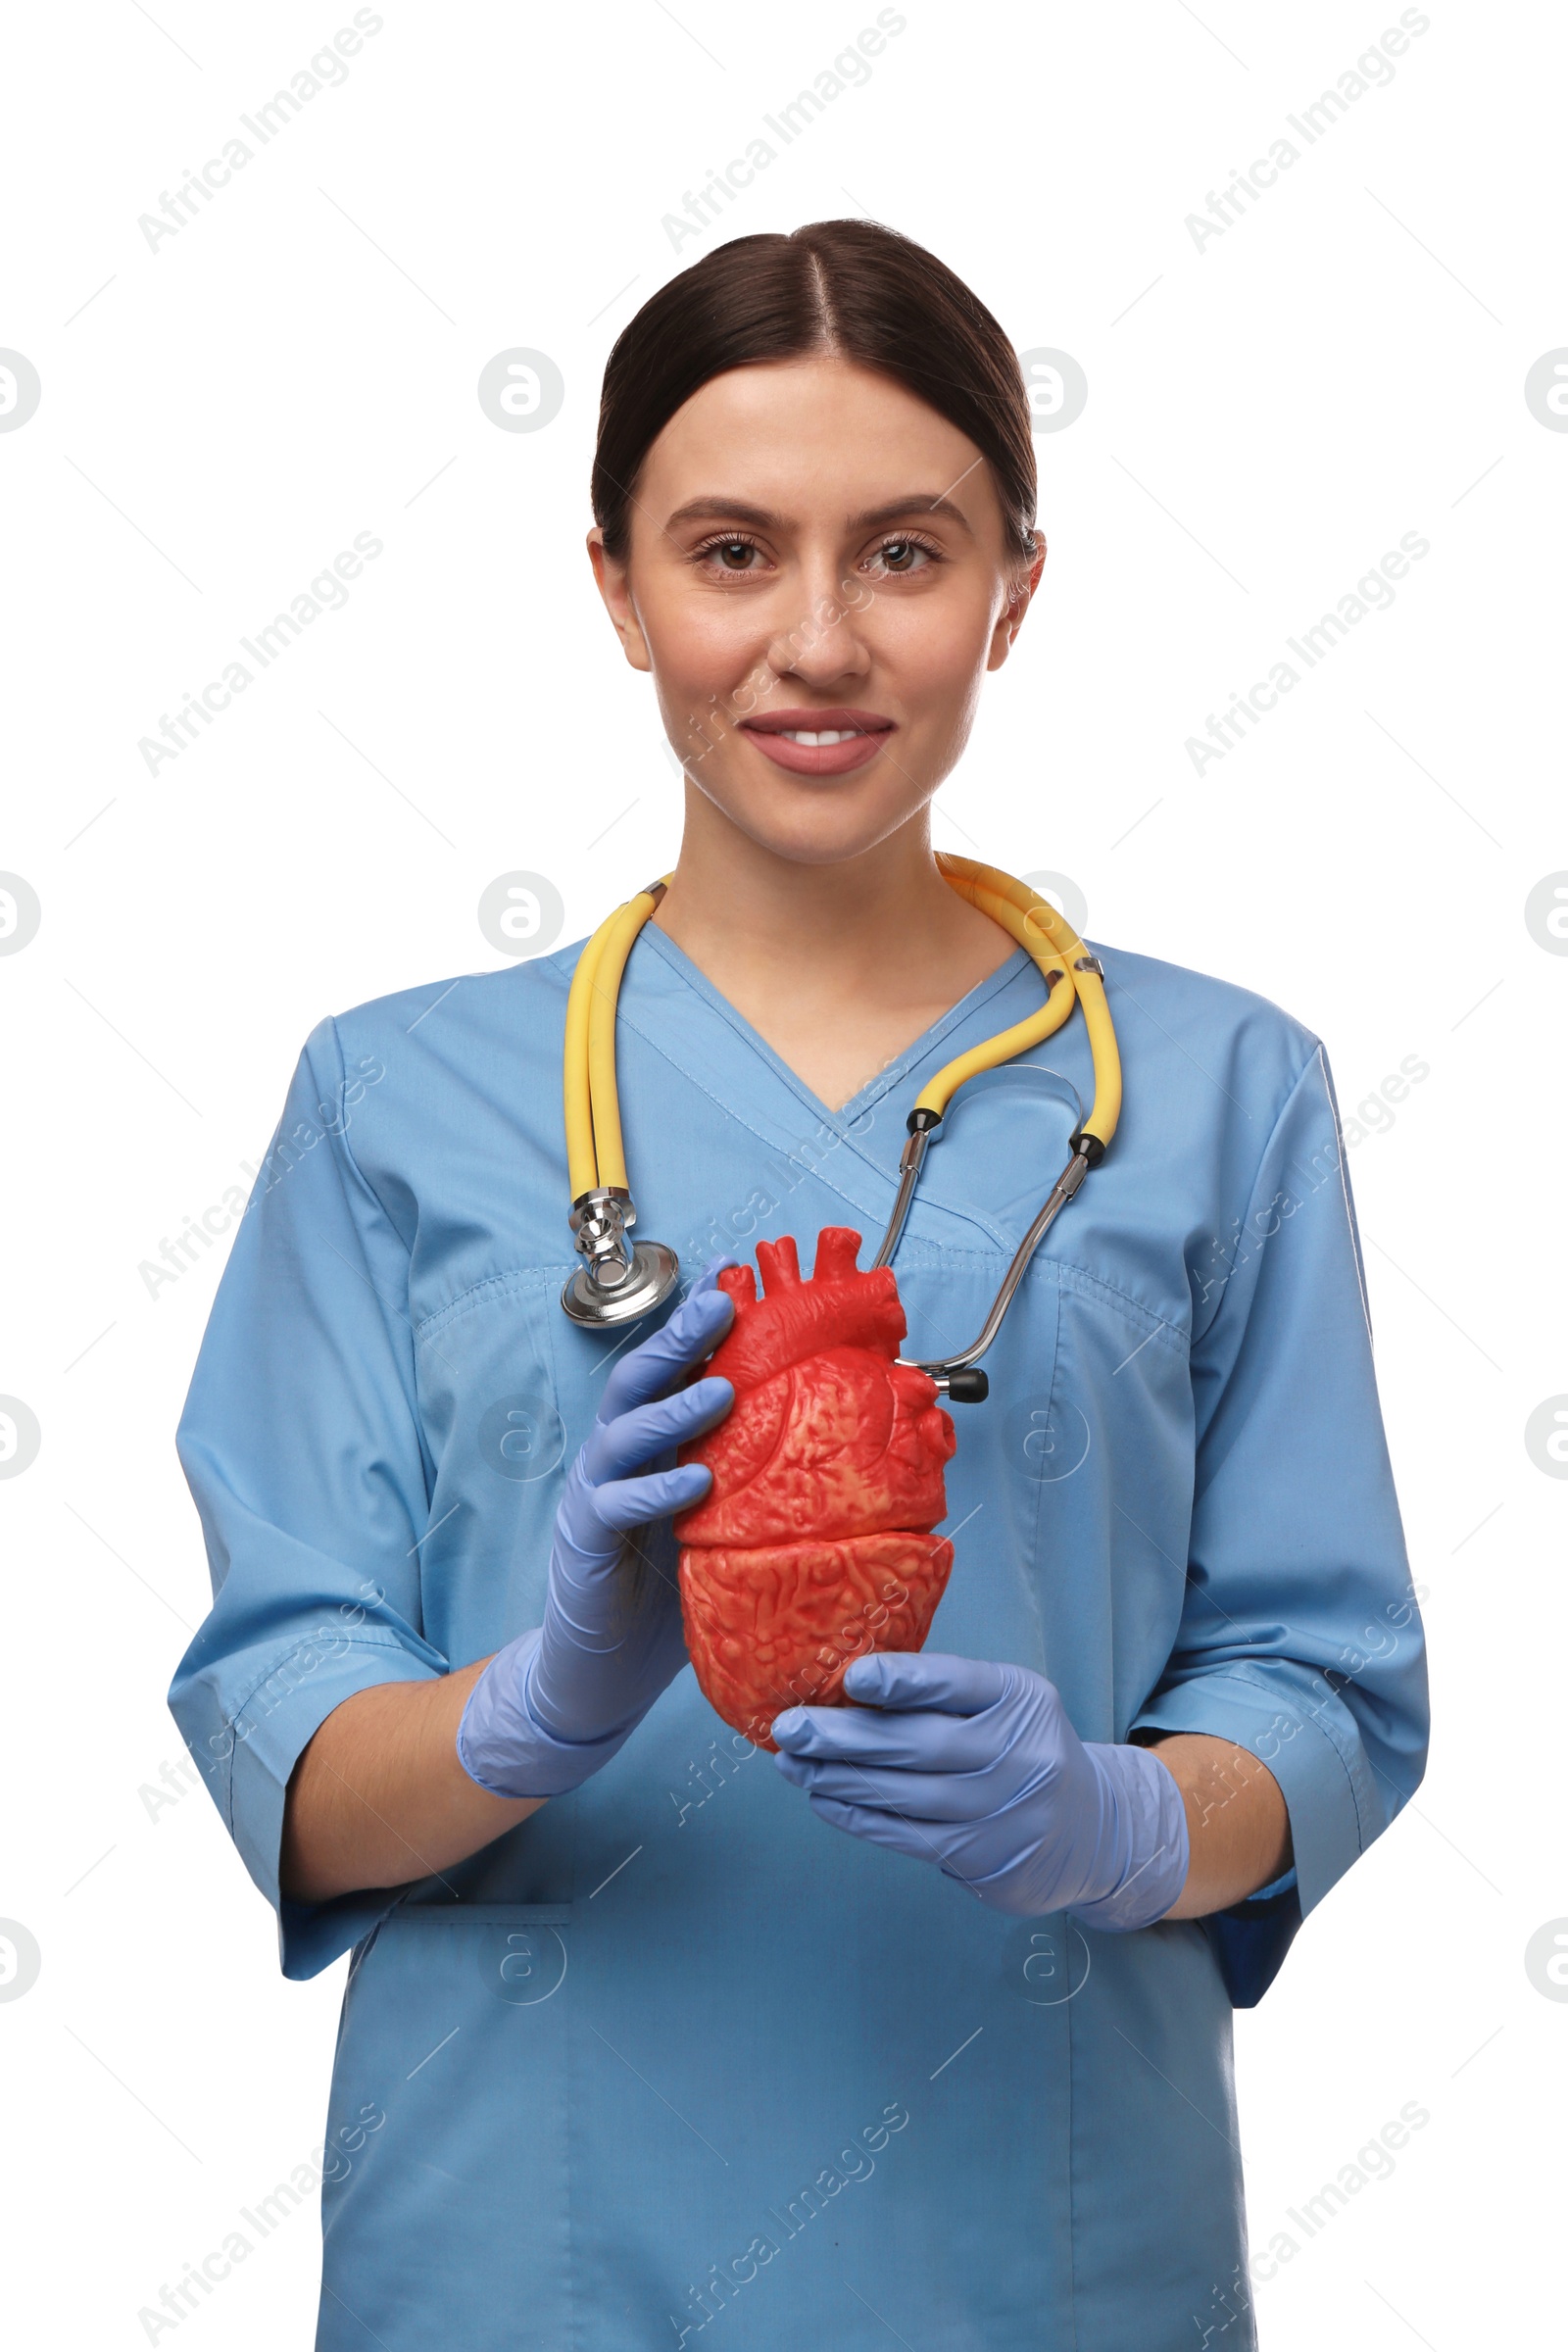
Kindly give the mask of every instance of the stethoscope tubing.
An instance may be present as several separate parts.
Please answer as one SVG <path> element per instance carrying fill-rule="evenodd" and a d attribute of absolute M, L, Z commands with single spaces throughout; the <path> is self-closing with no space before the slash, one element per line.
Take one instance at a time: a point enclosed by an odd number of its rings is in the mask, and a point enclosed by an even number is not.
<path fill-rule="evenodd" d="M 938 852 L 937 864 L 949 886 L 1008 932 L 1037 963 L 1048 997 L 1041 1010 L 947 1063 L 923 1091 L 908 1117 L 896 1199 L 873 1267 L 891 1264 L 914 1200 L 927 1149 L 955 1093 L 971 1077 L 1009 1061 L 1060 1029 L 1078 1004 L 1083 1010 L 1095 1075 L 1095 1102 L 1073 1138 L 1071 1156 L 1018 1246 L 977 1338 L 963 1350 L 917 1365 L 956 1400 L 982 1398 L 988 1384 L 975 1367 L 994 1342 L 1041 1241 L 1108 1149 L 1119 1120 L 1123 1093 L 1120 1059 L 1102 965 L 1052 904 L 1000 869 Z M 626 1171 L 615 1072 L 616 1010 L 620 981 L 631 947 L 665 893 L 666 875 L 613 911 L 585 944 L 569 990 L 564 1056 L 564 1106 L 575 1245 L 584 1261 L 562 1292 L 563 1308 L 573 1321 L 593 1328 L 636 1320 L 662 1302 L 679 1282 L 678 1259 L 663 1244 L 626 1239 L 636 1215 Z"/>

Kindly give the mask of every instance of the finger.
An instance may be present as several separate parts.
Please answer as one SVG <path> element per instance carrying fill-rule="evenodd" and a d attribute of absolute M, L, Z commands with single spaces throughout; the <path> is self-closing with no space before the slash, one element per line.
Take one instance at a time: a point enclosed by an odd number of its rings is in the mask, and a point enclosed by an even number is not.
<path fill-rule="evenodd" d="M 688 1509 L 708 1493 L 712 1475 L 704 1465 L 695 1463 L 638 1478 L 614 1482 L 594 1489 L 594 1509 L 605 1526 L 621 1533 Z"/>
<path fill-rule="evenodd" d="M 711 1375 L 667 1397 L 627 1410 L 612 1421 L 596 1421 L 584 1449 L 584 1470 L 594 1486 L 635 1469 L 711 1427 L 729 1411 L 735 1396 L 730 1382 Z"/>
<path fill-rule="evenodd" d="M 812 1796 L 809 1800 L 813 1813 L 831 1826 L 869 1842 L 915 1859 L 940 1866 L 948 1859 L 946 1841 L 940 1825 L 928 1824 L 830 1798 Z"/>
<path fill-rule="evenodd" d="M 778 1769 L 808 1795 L 896 1814 L 930 1824 L 972 1825 L 1013 1799 L 1017 1791 L 1009 1783 L 999 1789 L 998 1777 L 985 1771 L 911 1771 L 862 1767 L 850 1762 L 824 1762 L 793 1757 Z"/>
<path fill-rule="evenodd" d="M 626 1353 L 609 1376 L 600 1414 L 605 1420 L 665 1392 L 715 1347 L 733 1320 L 734 1304 L 726 1292 L 711 1287 L 695 1289 L 661 1329 Z"/>
<path fill-rule="evenodd" d="M 627 1353 L 609 1375 L 599 1416 L 606 1422 L 664 1393 L 687 1370 L 711 1351 L 733 1319 L 734 1305 L 727 1294 L 713 1287 L 702 1288 L 702 1279 L 660 1330 Z"/>
<path fill-rule="evenodd" d="M 861 1706 L 838 1707 L 792 1708 L 775 1719 L 772 1730 L 780 1750 L 815 1772 L 832 1765 L 859 1772 L 883 1772 L 900 1775 L 971 1776 L 986 1772 L 1005 1749 L 994 1718 L 950 1716 L 935 1711 L 884 1713 Z"/>
<path fill-rule="evenodd" d="M 936 1652 L 873 1652 L 853 1661 L 843 1677 L 846 1694 L 861 1705 L 888 1709 L 908 1708 L 931 1709 L 960 1716 L 976 1715 L 1007 1696 L 1016 1689 L 1020 1668 Z"/>

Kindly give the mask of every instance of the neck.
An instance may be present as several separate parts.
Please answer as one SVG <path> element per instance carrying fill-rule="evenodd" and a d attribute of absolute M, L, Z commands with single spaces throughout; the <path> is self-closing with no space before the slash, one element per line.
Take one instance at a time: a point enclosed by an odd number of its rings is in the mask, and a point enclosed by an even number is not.
<path fill-rule="evenodd" d="M 935 862 L 924 808 L 883 841 L 853 858 L 814 864 L 782 856 L 751 840 L 688 783 L 686 824 L 678 865 L 655 920 L 753 1026 L 834 1106 L 1006 959 L 1013 946 L 1008 936 L 950 890 Z"/>
<path fill-rule="evenodd" d="M 885 975 L 929 966 L 933 950 L 973 934 L 976 921 L 993 937 L 993 928 L 955 896 L 936 866 L 924 808 L 873 848 L 854 858 L 821 865 L 784 857 L 750 839 L 688 782 L 686 821 L 678 863 L 657 920 L 704 970 L 713 959 L 729 967 L 787 977 L 793 987 L 824 981 L 834 988 L 855 986 L 872 969 Z"/>

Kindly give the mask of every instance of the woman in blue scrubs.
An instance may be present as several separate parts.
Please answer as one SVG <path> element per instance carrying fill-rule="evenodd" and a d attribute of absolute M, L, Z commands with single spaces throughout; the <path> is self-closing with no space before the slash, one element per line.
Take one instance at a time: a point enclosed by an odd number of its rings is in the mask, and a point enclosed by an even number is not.
<path fill-rule="evenodd" d="M 658 293 L 619 339 L 606 374 L 589 553 L 625 660 L 650 676 L 687 785 L 675 877 L 629 956 L 618 1006 L 619 1102 L 642 1221 L 702 1274 L 653 1335 L 577 1328 L 557 1303 L 572 1263 L 560 1088 L 572 950 L 368 1004 L 313 1033 L 220 1289 L 179 1438 L 210 1549 L 216 1602 L 175 1676 L 171 1704 L 254 1878 L 277 1910 L 284 1974 L 303 1979 L 352 1950 L 327 2123 L 320 2347 L 631 2352 L 706 2339 L 737 2347 L 1124 2352 L 1251 2341 L 1230 2013 L 1259 1999 L 1298 1925 L 1417 1786 L 1427 1736 L 1423 1649 L 1377 1404 L 1357 1240 L 1322 1046 L 1270 1003 L 1195 971 L 1102 948 L 1127 1092 L 1114 1149 L 1048 1237 L 988 1357 L 990 1402 L 961 1408 L 947 1492 L 957 1557 L 924 1652 L 857 1660 L 849 1707 L 786 1709 L 776 1758 L 724 1727 L 699 1691 L 682 1643 L 668 1518 L 707 1489 L 673 1447 L 729 1409 L 728 1384 L 694 1375 L 732 1312 L 710 1267 L 764 1239 L 887 1224 L 910 1103 L 940 1066 L 1039 1007 L 1036 966 L 940 876 L 929 844 L 930 800 L 962 752 L 985 674 L 1006 661 L 1042 572 L 1028 406 L 1007 338 L 970 292 L 922 249 L 864 222 L 727 245 Z M 1007 1065 L 966 1087 L 932 1156 L 896 1262 L 914 1353 L 935 1356 L 973 1335 L 1074 1124 L 1055 1082 Z M 1088 1101 L 1094 1077 L 1081 1019 L 1052 1040 L 1051 1063 Z M 571 786 L 591 808 L 625 783 L 580 766 Z"/>

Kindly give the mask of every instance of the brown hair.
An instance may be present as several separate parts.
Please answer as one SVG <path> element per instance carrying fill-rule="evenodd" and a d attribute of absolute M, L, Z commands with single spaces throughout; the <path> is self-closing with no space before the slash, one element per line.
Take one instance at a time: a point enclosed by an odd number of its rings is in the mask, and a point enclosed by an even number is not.
<path fill-rule="evenodd" d="M 669 281 L 643 306 L 616 340 L 606 368 L 591 489 L 593 511 L 612 556 L 625 557 L 637 476 L 651 445 L 677 410 L 709 380 L 734 368 L 830 353 L 881 370 L 944 416 L 978 447 L 989 464 L 1015 555 L 1032 558 L 1037 484 L 1029 406 L 1016 354 L 998 321 L 961 280 L 929 251 L 896 231 L 865 220 L 838 220 L 730 241 Z"/>

